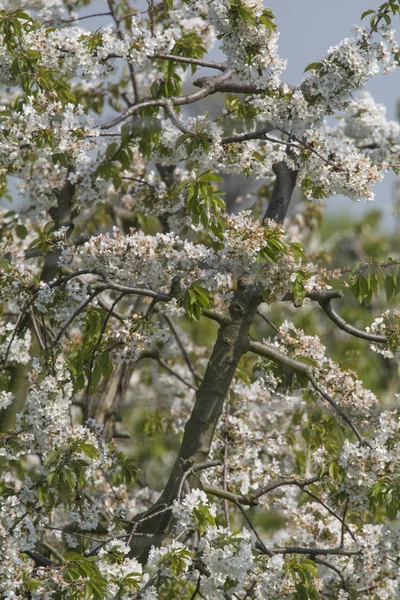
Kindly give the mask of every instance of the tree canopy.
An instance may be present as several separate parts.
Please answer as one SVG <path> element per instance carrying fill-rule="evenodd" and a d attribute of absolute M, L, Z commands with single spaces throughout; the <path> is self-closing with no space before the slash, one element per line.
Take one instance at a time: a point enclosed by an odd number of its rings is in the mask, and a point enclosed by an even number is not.
<path fill-rule="evenodd" d="M 399 172 L 400 124 L 386 119 L 385 110 L 363 89 L 373 76 L 399 67 L 400 53 L 392 26 L 400 14 L 400 0 L 390 0 L 363 13 L 353 33 L 306 67 L 301 82 L 285 82 L 285 61 L 279 57 L 277 25 L 273 13 L 259 0 L 148 0 L 146 5 L 125 0 L 108 0 L 101 10 L 89 0 L 26 0 L 23 5 L 9 1 L 0 11 L 0 193 L 4 202 L 17 201 L 19 209 L 0 208 L 0 538 L 1 542 L 0 585 L 3 599 L 222 600 L 397 600 L 400 593 L 400 425 L 397 388 L 400 357 L 400 311 L 395 309 L 400 289 L 400 257 L 394 236 L 380 231 L 378 210 L 352 221 L 324 219 L 321 201 L 341 194 L 354 201 L 374 199 L 374 186 L 388 170 Z M 241 198 L 236 186 L 239 176 L 248 178 Z M 105 25 L 93 30 L 90 20 L 101 15 Z M 216 44 L 224 56 L 220 63 L 212 59 Z"/>

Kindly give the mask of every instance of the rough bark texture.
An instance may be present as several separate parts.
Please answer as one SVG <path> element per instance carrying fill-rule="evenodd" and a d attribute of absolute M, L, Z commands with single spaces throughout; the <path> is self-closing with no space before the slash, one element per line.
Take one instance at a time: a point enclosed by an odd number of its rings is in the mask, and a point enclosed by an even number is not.
<path fill-rule="evenodd" d="M 283 160 L 275 165 L 273 169 L 276 177 L 272 194 L 264 219 L 272 219 L 279 223 L 283 223 L 287 213 L 295 186 L 296 186 L 297 175 L 297 171 L 290 169 Z"/>
<path fill-rule="evenodd" d="M 49 210 L 50 214 L 53 219 L 55 231 L 65 226 L 68 230 L 67 235 L 70 234 L 73 228 L 73 199 L 75 192 L 75 185 L 69 181 L 68 176 L 74 170 L 71 166 L 67 171 L 67 176 L 64 184 L 61 189 L 53 190 L 57 200 L 57 206 Z M 45 257 L 44 265 L 41 276 L 41 281 L 49 282 L 56 276 L 59 269 L 58 262 L 61 254 L 60 250 L 54 250 L 48 252 Z"/>

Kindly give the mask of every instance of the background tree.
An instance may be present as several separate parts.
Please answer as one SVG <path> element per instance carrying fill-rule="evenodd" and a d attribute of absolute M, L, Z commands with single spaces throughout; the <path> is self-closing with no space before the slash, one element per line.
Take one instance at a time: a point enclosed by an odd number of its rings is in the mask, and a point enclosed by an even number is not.
<path fill-rule="evenodd" d="M 310 599 L 399 598 L 400 421 L 395 399 L 396 363 L 399 359 L 399 313 L 393 306 L 400 287 L 398 250 L 389 236 L 379 233 L 377 212 L 356 223 L 324 224 L 317 200 L 337 194 L 372 200 L 374 184 L 386 170 L 398 168 L 399 124 L 386 121 L 384 110 L 366 93 L 356 94 L 377 72 L 394 70 L 400 59 L 390 20 L 400 13 L 399 0 L 391 0 L 364 13 L 365 27 L 356 28 L 354 36 L 329 49 L 324 59 L 307 66 L 301 83 L 290 86 L 280 78 L 286 64 L 278 57 L 276 25 L 272 12 L 257 0 L 149 1 L 144 12 L 124 1 L 108 0 L 109 25 L 94 32 L 85 29 L 71 2 L 34 3 L 0 10 L 2 100 L 0 138 L 2 195 L 23 197 L 25 208 L 18 213 L 2 209 L 1 220 L 1 470 L 0 534 L 3 550 L 0 575 L 3 598 L 140 599 Z M 226 210 L 222 192 L 223 176 L 242 172 L 258 181 L 244 212 Z M 225 104 L 219 115 L 210 118 L 202 103 L 218 93 Z M 297 184 L 306 199 L 290 219 L 285 219 Z M 221 64 L 206 58 L 217 38 L 226 58 Z"/>

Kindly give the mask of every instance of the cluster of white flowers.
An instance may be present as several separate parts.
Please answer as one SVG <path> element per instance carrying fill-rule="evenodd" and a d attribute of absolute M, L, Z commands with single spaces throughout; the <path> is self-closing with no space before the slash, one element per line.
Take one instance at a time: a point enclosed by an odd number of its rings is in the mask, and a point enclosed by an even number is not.
<path fill-rule="evenodd" d="M 393 359 L 398 363 L 400 363 L 400 311 L 395 309 L 385 311 L 381 316 L 376 318 L 371 325 L 372 326 L 366 328 L 366 331 L 375 334 L 386 336 L 389 341 L 389 347 L 375 344 L 371 344 L 371 349 L 375 352 L 387 358 Z"/>
<path fill-rule="evenodd" d="M 42 451 L 53 443 L 52 436 L 60 436 L 60 432 L 65 431 L 70 426 L 70 419 L 69 408 L 73 390 L 69 373 L 66 369 L 61 355 L 57 360 L 55 367 L 54 375 L 47 375 L 41 381 L 40 374 L 41 370 L 39 364 L 33 365 L 37 371 L 38 382 L 31 387 L 27 400 L 26 409 L 25 413 L 20 415 L 20 426 L 27 427 L 34 435 L 37 445 Z"/>
<path fill-rule="evenodd" d="M 222 590 L 227 588 L 231 593 L 242 594 L 245 588 L 246 577 L 254 562 L 250 533 L 244 529 L 240 532 L 231 534 L 227 528 L 212 526 L 207 529 L 205 534 L 201 539 L 200 547 L 202 551 L 202 559 L 210 574 L 204 581 L 204 591 L 210 600 L 219 600 Z"/>
<path fill-rule="evenodd" d="M 204 506 L 211 517 L 215 518 L 217 513 L 217 509 L 216 505 L 210 503 L 205 492 L 197 488 L 195 488 L 185 495 L 182 501 L 174 501 L 173 512 L 177 525 L 177 532 L 180 533 L 186 529 L 197 527 L 197 521 L 194 514 L 194 510 Z"/>
<path fill-rule="evenodd" d="M 0 324 L 0 360 L 4 361 L 8 361 L 25 365 L 31 361 L 30 348 L 31 350 L 31 334 L 30 330 L 25 330 L 22 336 L 15 332 L 16 325 L 9 322 Z"/>
<path fill-rule="evenodd" d="M 107 543 L 107 545 L 99 551 L 99 558 L 98 565 L 101 571 L 106 577 L 108 586 L 107 590 L 109 598 L 117 597 L 121 589 L 120 581 L 129 580 L 131 585 L 139 586 L 144 586 L 147 582 L 149 578 L 148 574 L 142 572 L 142 565 L 134 558 L 127 557 L 131 549 L 122 540 L 116 539 Z"/>
<path fill-rule="evenodd" d="M 63 290 L 57 287 L 52 287 L 48 284 L 42 282 L 36 295 L 34 305 L 39 312 L 48 316 L 52 326 L 60 331 L 67 323 L 73 315 L 76 315 L 74 322 L 74 326 L 79 326 L 84 318 L 85 314 L 79 311 L 79 307 L 87 300 L 89 296 L 87 284 L 81 284 L 76 280 L 72 280 L 68 282 Z"/>
<path fill-rule="evenodd" d="M 297 265 L 295 256 L 291 253 L 282 228 L 273 221 L 269 221 L 264 227 L 254 222 L 248 210 L 235 215 L 225 216 L 226 228 L 221 249 L 216 251 L 200 243 L 194 243 L 179 237 L 173 233 L 150 235 L 146 235 L 141 231 L 125 235 L 114 227 L 113 238 L 107 234 L 93 237 L 76 251 L 71 249 L 64 249 L 62 264 L 97 269 L 109 280 L 141 287 L 147 287 L 165 293 L 169 292 L 173 278 L 179 274 L 183 289 L 200 279 L 210 289 L 217 290 L 226 293 L 232 290 L 221 286 L 232 285 L 232 277 L 236 279 L 246 272 L 254 281 L 267 289 L 271 298 L 283 295 L 292 288 L 291 276 Z M 269 236 L 277 236 L 287 251 L 278 256 L 276 262 L 261 261 L 259 255 L 268 244 Z"/>
<path fill-rule="evenodd" d="M 136 543 L 127 519 L 155 505 L 158 493 L 147 487 L 132 493 L 132 465 L 108 437 L 107 427 L 90 419 L 81 424 L 76 416 L 83 407 L 84 422 L 89 405 L 88 371 L 99 357 L 112 357 L 119 386 L 138 358 L 156 358 L 135 371 L 129 385 L 144 402 L 168 409 L 167 427 L 181 434 L 209 357 L 209 348 L 197 346 L 171 324 L 163 324 L 164 316 L 184 316 L 198 287 L 222 313 L 237 290 L 239 277 L 261 288 L 266 302 L 278 301 L 299 282 L 304 292 L 328 287 L 282 227 L 273 221 L 258 223 L 247 210 L 231 216 L 210 209 L 205 197 L 195 200 L 204 212 L 199 224 L 191 215 L 186 191 L 197 185 L 205 171 L 252 174 L 270 188 L 275 176 L 273 165 L 283 160 L 296 170 L 308 197 L 345 193 L 350 199 L 373 198 L 373 186 L 400 151 L 400 125 L 386 120 L 384 110 L 366 94 L 348 99 L 381 69 L 392 70 L 398 48 L 391 31 L 383 27 L 375 34 L 363 29 L 328 51 L 327 59 L 311 66 L 297 90 L 279 81 L 286 62 L 279 58 L 273 16 L 260 0 L 176 0 L 172 3 L 149 4 L 147 13 L 116 3 L 114 23 L 92 32 L 75 25 L 74 0 L 26 0 L 24 7 L 39 18 L 17 32 L 18 56 L 4 37 L 0 46 L 0 82 L 16 90 L 3 92 L 0 110 L 0 177 L 17 175 L 20 194 L 44 210 L 35 222 L 1 210 L 1 297 L 0 350 L 1 375 L 0 414 L 20 395 L 10 376 L 15 364 L 30 365 L 30 389 L 13 430 L 2 436 L 1 459 L 12 465 L 1 472 L 0 540 L 5 549 L 0 568 L 0 586 L 6 600 L 16 600 L 32 583 L 31 598 L 50 600 L 55 594 L 90 596 L 89 579 L 65 577 L 70 559 L 57 568 L 39 567 L 32 552 L 48 551 L 51 558 L 73 547 L 103 578 L 103 597 L 159 599 L 161 587 L 171 585 L 172 594 L 200 595 L 209 600 L 230 596 L 269 600 L 294 598 L 300 579 L 302 557 L 267 556 L 253 550 L 261 544 L 244 527 L 236 505 L 217 497 L 215 504 L 202 489 L 193 489 L 172 504 L 172 540 L 152 549 L 143 565 L 131 555 Z M 311 381 L 261 359 L 248 377 L 233 379 L 223 414 L 216 425 L 209 458 L 222 464 L 201 474 L 201 482 L 237 495 L 257 496 L 260 510 L 279 516 L 274 532 L 259 530 L 275 553 L 284 544 L 344 550 L 320 563 L 317 576 L 310 560 L 313 583 L 322 600 L 350 600 L 341 585 L 374 593 L 379 600 L 394 600 L 399 594 L 395 563 L 389 565 L 386 557 L 400 552 L 400 529 L 395 522 L 380 523 L 383 508 L 391 518 L 397 510 L 391 499 L 398 491 L 400 425 L 398 411 L 382 411 L 376 398 L 351 371 L 344 371 L 328 357 L 321 341 L 284 320 L 275 338 L 264 343 L 310 367 Z M 270 125 L 292 140 L 289 153 L 283 140 L 263 139 L 226 143 L 226 134 L 243 133 L 243 122 L 178 115 L 185 127 L 166 119 L 157 102 L 159 86 L 180 85 L 197 66 L 153 56 L 160 53 L 192 54 L 192 41 L 198 58 L 211 48 L 218 36 L 232 83 L 252 86 L 247 120 Z M 50 233 L 50 253 L 62 253 L 59 265 L 72 275 L 68 282 L 42 281 L 43 256 L 30 268 L 24 258 L 36 258 L 49 214 L 53 218 L 66 177 L 76 192 L 68 208 L 75 222 Z M 372 349 L 400 360 L 398 311 L 384 313 L 366 330 L 389 337 L 389 350 L 372 345 Z M 123 113 L 123 100 L 129 110 L 113 123 L 133 117 L 126 141 L 126 128 L 105 133 L 119 140 L 108 148 L 90 114 L 112 109 Z M 316 390 L 315 382 L 345 411 L 366 438 L 364 443 L 345 438 Z M 111 217 L 140 225 L 142 216 L 158 218 L 157 232 L 154 218 L 142 229 L 107 231 Z M 112 306 L 118 291 L 140 296 L 134 308 L 124 298 L 105 322 L 98 306 Z M 348 109 L 336 127 L 328 127 L 323 118 L 343 109 Z M 86 307 L 91 291 L 100 281 L 102 297 Z M 33 329 L 17 329 L 29 309 Z M 161 459 L 163 469 L 174 460 L 169 447 Z M 88 332 L 93 314 L 99 316 L 92 341 Z M 345 518 L 347 511 L 365 511 L 359 520 Z M 156 293 L 165 294 L 166 303 L 150 304 Z M 315 477 L 315 489 L 295 479 Z M 305 227 L 300 216 L 292 230 L 296 234 Z M 78 237 L 86 225 L 90 235 L 83 244 Z M 22 65 L 30 52 L 29 81 Z M 69 234 L 73 224 L 78 235 L 72 244 Z M 101 547 L 100 526 L 109 539 Z M 194 134 L 178 141 L 186 127 Z M 79 268 L 91 270 L 75 279 Z M 8 0 L 7 9 L 18 7 L 14 0 Z M 211 229 L 216 217 L 222 229 Z M 219 193 L 210 183 L 208 194 Z M 142 99 L 147 106 L 136 111 Z"/>
<path fill-rule="evenodd" d="M 367 29 L 356 27 L 354 37 L 345 39 L 337 45 L 328 49 L 326 58 L 320 63 L 315 63 L 315 68 L 311 68 L 304 76 L 302 84 L 302 90 L 309 98 L 310 103 L 316 103 L 316 109 L 322 114 L 329 114 L 334 110 L 341 109 L 345 106 L 351 92 L 364 87 L 370 79 L 379 73 L 381 66 L 384 72 L 388 72 L 396 67 L 395 54 L 398 50 L 398 46 L 394 38 L 394 32 L 386 28 L 381 28 L 376 35 Z M 380 39 L 375 39 L 375 35 Z"/>
<path fill-rule="evenodd" d="M 380 416 L 372 438 L 368 440 L 368 444 L 361 445 L 359 441 L 353 442 L 345 440 L 339 461 L 346 472 L 346 478 L 343 484 L 344 488 L 351 497 L 353 502 L 363 508 L 367 507 L 371 486 L 383 477 L 395 478 L 400 468 L 400 456 L 392 450 L 400 438 L 400 425 L 398 413 L 394 411 L 385 411 Z"/>
<path fill-rule="evenodd" d="M 238 381 L 234 382 L 226 411 L 218 424 L 212 447 L 212 457 L 220 460 L 224 460 L 226 464 L 225 480 L 228 488 L 242 494 L 248 494 L 265 486 L 272 480 L 292 471 L 294 467 L 292 454 L 287 444 L 286 437 L 291 428 L 290 416 L 300 400 L 293 397 L 287 397 L 269 388 L 268 384 L 261 377 L 248 384 Z M 219 485 L 222 477 L 221 470 L 217 469 L 204 474 L 204 478 L 213 485 Z"/>
<path fill-rule="evenodd" d="M 285 353 L 297 358 L 308 358 L 316 364 L 314 375 L 324 390 L 355 420 L 361 425 L 367 426 L 374 422 L 379 412 L 379 401 L 372 392 L 364 387 L 361 381 L 356 378 L 354 372 L 342 370 L 336 362 L 325 356 L 325 349 L 318 337 L 305 335 L 303 331 L 295 327 L 286 320 L 279 329 L 279 336 L 273 340 L 273 346 Z"/>
<path fill-rule="evenodd" d="M 11 392 L 1 391 L 0 394 L 0 410 L 1 410 L 12 404 L 12 403 L 14 399 L 14 394 Z"/>
<path fill-rule="evenodd" d="M 383 178 L 382 165 L 379 167 L 373 163 L 369 157 L 354 148 L 353 144 L 344 140 L 340 141 L 336 138 L 326 135 L 323 129 L 315 130 L 307 130 L 304 134 L 304 141 L 308 148 L 303 151 L 295 149 L 299 155 L 298 160 L 294 159 L 294 165 L 298 162 L 301 166 L 300 175 L 301 180 L 305 175 L 309 177 L 314 187 L 322 190 L 323 195 L 328 196 L 342 194 L 357 201 L 363 198 L 370 200 L 374 199 L 373 186 Z M 306 195 L 310 200 L 313 196 L 313 189 L 306 190 Z M 293 161 L 289 159 L 289 165 L 293 166 Z M 317 153 L 312 151 L 317 148 Z"/>
<path fill-rule="evenodd" d="M 271 20 L 268 26 L 261 21 L 265 8 L 261 0 L 243 0 L 240 4 L 239 10 L 235 11 L 236 5 L 228 0 L 204 0 L 197 4 L 200 10 L 207 9 L 209 19 L 222 39 L 221 47 L 228 60 L 228 65 L 233 69 L 238 80 L 252 83 L 262 89 L 277 89 L 281 84 L 279 77 L 286 66 L 286 62 L 279 57 L 277 50 L 278 37 Z"/>
<path fill-rule="evenodd" d="M 386 162 L 391 163 L 398 156 L 400 148 L 400 125 L 395 121 L 388 121 L 386 118 L 386 109 L 383 105 L 375 103 L 369 92 L 363 91 L 358 98 L 353 98 L 347 107 L 344 117 L 340 119 L 336 127 L 331 130 L 331 134 L 351 139 L 363 151 L 367 154 L 374 164 Z"/>

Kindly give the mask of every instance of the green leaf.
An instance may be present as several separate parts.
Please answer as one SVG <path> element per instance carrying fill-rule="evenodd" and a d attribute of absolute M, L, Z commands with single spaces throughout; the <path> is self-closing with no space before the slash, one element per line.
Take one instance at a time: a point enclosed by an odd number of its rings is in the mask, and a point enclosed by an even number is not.
<path fill-rule="evenodd" d="M 385 279 L 384 285 L 386 296 L 386 298 L 388 301 L 393 298 L 396 294 L 396 283 L 393 275 L 387 275 Z"/>
<path fill-rule="evenodd" d="M 223 180 L 222 178 L 211 171 L 206 171 L 202 173 L 198 178 L 199 181 L 216 181 L 223 182 Z"/>
<path fill-rule="evenodd" d="M 264 163 L 265 161 L 265 157 L 258 152 L 256 151 L 255 150 L 252 154 L 252 157 L 256 159 L 259 162 Z"/>
<path fill-rule="evenodd" d="M 106 381 L 110 377 L 113 371 L 113 364 L 111 360 L 110 361 L 110 356 L 108 351 L 103 351 L 98 357 L 98 362 L 101 372 L 103 376 Z"/>
<path fill-rule="evenodd" d="M 304 68 L 304 72 L 306 72 L 312 70 L 317 70 L 317 71 L 323 66 L 323 62 L 319 61 L 315 61 L 306 66 L 305 70 Z"/>
<path fill-rule="evenodd" d="M 192 135 L 188 133 L 183 133 L 185 134 L 180 135 L 177 140 L 175 145 L 175 149 L 177 149 L 188 139 L 192 137 Z"/>
<path fill-rule="evenodd" d="M 369 10 L 364 11 L 361 16 L 361 20 L 362 20 L 367 16 L 374 13 L 375 11 L 373 9 L 369 9 Z"/>
<path fill-rule="evenodd" d="M 19 224 L 15 227 L 15 231 L 18 238 L 23 239 L 27 236 L 28 232 L 26 228 L 23 224 Z"/>
<path fill-rule="evenodd" d="M 97 448 L 91 444 L 87 442 L 79 442 L 78 449 L 80 449 L 84 454 L 90 458 L 94 459 L 99 458 L 99 452 Z"/>
<path fill-rule="evenodd" d="M 130 123 L 125 123 L 121 128 L 121 140 L 123 145 L 125 146 L 129 143 L 130 139 L 131 131 Z"/>

